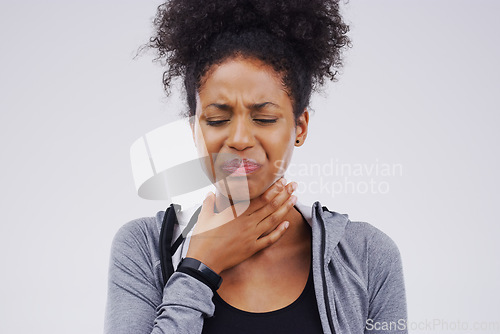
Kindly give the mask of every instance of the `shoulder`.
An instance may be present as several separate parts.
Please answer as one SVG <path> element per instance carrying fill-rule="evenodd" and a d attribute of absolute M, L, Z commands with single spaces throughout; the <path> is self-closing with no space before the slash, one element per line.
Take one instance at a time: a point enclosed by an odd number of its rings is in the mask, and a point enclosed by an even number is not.
<path fill-rule="evenodd" d="M 351 256 L 355 257 L 358 261 L 362 261 L 367 265 L 380 261 L 385 262 L 396 260 L 400 257 L 400 253 L 398 247 L 392 238 L 376 227 L 366 222 L 360 221 L 349 221 L 346 226 L 345 232 L 338 247 L 345 252 L 349 252 Z"/>
<path fill-rule="evenodd" d="M 142 217 L 130 221 L 121 226 L 113 238 L 111 250 L 112 255 L 122 255 L 134 259 L 144 258 L 153 262 L 157 259 L 157 254 L 159 238 L 159 231 L 156 217 Z"/>
<path fill-rule="evenodd" d="M 381 280 L 390 275 L 402 275 L 401 255 L 398 247 L 392 238 L 376 227 L 366 222 L 349 220 L 345 227 L 344 234 L 341 239 L 334 252 L 334 257 L 341 262 L 344 267 L 367 287 L 376 281 Z"/>
<path fill-rule="evenodd" d="M 368 319 L 382 319 L 379 321 L 399 321 L 399 319 L 406 319 L 406 302 L 403 267 L 400 252 L 398 247 L 392 238 L 371 224 L 364 222 L 354 221 L 347 225 L 344 242 L 339 248 L 349 249 L 343 253 L 351 256 L 342 256 L 343 260 L 356 275 L 366 292 L 369 303 Z"/>
<path fill-rule="evenodd" d="M 371 256 L 390 253 L 393 254 L 399 254 L 399 250 L 393 239 L 376 227 L 369 223 L 364 221 L 354 221 L 350 219 L 348 214 L 343 214 L 330 210 L 316 201 L 312 211 L 316 211 L 316 215 L 322 219 L 318 219 L 324 226 L 326 233 L 326 242 L 331 244 L 327 248 L 334 247 L 343 257 L 350 256 L 354 259 L 362 260 L 370 253 Z"/>
<path fill-rule="evenodd" d="M 116 233 L 113 240 L 114 243 L 118 242 L 131 241 L 141 242 L 148 241 L 151 237 L 155 237 L 159 234 L 157 226 L 156 217 L 142 217 L 130 221 L 121 226 Z"/>
<path fill-rule="evenodd" d="M 370 251 L 370 253 L 399 253 L 398 247 L 392 238 L 376 227 L 366 222 L 360 221 L 349 221 L 345 228 L 344 241 L 349 244 L 352 248 L 362 250 Z"/>

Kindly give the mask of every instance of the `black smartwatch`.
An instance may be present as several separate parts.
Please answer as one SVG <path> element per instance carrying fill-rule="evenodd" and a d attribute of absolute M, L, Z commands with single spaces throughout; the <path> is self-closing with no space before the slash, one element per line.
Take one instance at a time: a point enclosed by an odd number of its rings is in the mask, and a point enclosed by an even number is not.
<path fill-rule="evenodd" d="M 220 286 L 222 282 L 222 277 L 216 273 L 202 262 L 196 259 L 187 257 L 182 259 L 177 268 L 177 272 L 183 272 L 190 275 L 206 284 L 215 292 Z"/>

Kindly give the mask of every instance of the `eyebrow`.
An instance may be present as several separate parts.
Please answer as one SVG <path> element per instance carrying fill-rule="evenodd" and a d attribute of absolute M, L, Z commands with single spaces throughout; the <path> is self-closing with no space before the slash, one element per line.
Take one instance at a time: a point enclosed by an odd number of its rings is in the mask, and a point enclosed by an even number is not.
<path fill-rule="evenodd" d="M 270 106 L 275 108 L 279 108 L 279 106 L 271 102 L 264 102 L 262 103 L 258 103 L 250 104 L 246 106 L 248 109 L 255 110 L 260 110 L 266 106 Z M 232 107 L 226 104 L 213 103 L 208 105 L 202 110 L 206 110 L 210 107 L 214 107 L 221 110 L 226 111 L 231 111 Z"/>

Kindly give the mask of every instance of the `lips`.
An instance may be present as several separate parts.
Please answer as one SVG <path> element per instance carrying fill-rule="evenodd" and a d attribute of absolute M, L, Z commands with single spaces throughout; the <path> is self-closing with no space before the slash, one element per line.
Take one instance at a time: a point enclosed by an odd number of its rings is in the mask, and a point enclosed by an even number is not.
<path fill-rule="evenodd" d="M 255 172 L 262 166 L 254 160 L 245 158 L 241 159 L 236 158 L 231 160 L 224 162 L 221 167 L 222 170 L 234 176 L 241 176 L 251 174 Z"/>

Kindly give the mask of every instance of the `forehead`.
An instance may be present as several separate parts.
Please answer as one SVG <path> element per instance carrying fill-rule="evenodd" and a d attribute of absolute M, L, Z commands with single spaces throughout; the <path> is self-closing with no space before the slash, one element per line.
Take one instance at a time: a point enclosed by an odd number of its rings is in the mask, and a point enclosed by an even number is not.
<path fill-rule="evenodd" d="M 210 68 L 202 78 L 200 90 L 199 89 L 200 98 L 233 98 L 239 95 L 253 100 L 270 98 L 281 99 L 289 99 L 288 94 L 282 80 L 282 76 L 271 67 L 258 59 L 237 57 L 229 59 L 220 64 L 214 65 Z"/>

